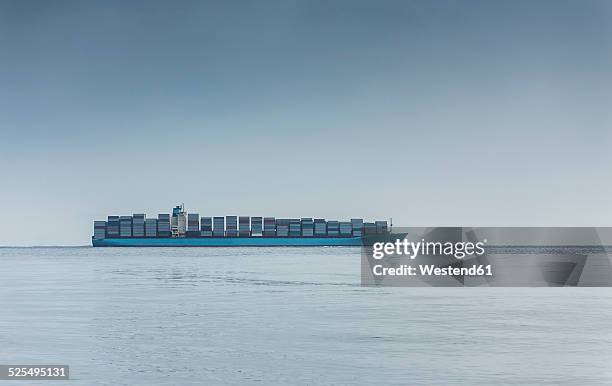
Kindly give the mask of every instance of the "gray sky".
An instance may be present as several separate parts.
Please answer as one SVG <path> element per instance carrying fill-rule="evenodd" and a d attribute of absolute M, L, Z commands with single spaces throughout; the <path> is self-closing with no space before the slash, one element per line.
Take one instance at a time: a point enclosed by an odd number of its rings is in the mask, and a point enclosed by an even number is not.
<path fill-rule="evenodd" d="M 612 2 L 606 1 L 138 1 L 1 1 L 0 6 L 0 212 L 0 245 L 89 244 L 93 220 L 116 214 L 168 212 L 173 204 L 184 202 L 188 209 L 207 215 L 247 215 L 394 218 L 394 224 L 409 226 L 612 225 Z"/>

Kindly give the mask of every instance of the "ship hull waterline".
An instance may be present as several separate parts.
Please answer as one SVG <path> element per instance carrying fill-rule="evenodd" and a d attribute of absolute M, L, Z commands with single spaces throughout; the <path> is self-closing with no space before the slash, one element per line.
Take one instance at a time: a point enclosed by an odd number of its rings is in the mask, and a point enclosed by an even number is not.
<path fill-rule="evenodd" d="M 302 247 L 333 246 L 354 247 L 362 245 L 362 237 L 288 237 L 284 238 L 278 237 L 211 237 L 189 238 L 181 237 L 159 238 L 135 238 L 110 238 L 98 239 L 92 238 L 92 246 L 97 247 Z"/>

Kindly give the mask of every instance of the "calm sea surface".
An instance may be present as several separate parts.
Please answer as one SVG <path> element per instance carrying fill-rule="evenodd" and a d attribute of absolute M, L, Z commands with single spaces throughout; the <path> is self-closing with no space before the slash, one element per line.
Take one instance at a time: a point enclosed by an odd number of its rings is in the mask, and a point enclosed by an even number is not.
<path fill-rule="evenodd" d="M 460 384 L 481 385 L 502 384 L 612 384 L 612 288 L 360 288 L 360 249 L 347 248 L 233 248 L 222 249 L 84 248 L 0 248 L 0 364 L 70 364 L 70 385 L 233 384 L 250 383 L 287 385 L 292 384 Z"/>

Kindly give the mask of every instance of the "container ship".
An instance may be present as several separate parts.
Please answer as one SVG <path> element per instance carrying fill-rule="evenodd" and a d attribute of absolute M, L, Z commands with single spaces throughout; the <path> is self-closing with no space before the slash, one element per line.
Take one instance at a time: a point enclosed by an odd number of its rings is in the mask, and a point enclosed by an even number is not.
<path fill-rule="evenodd" d="M 361 246 L 363 236 L 383 236 L 391 233 L 387 221 L 364 222 L 362 218 L 355 218 L 348 221 L 327 220 L 319 218 L 290 218 L 231 216 L 200 217 L 199 213 L 187 213 L 182 204 L 174 207 L 171 214 L 158 214 L 157 218 L 147 218 L 145 214 L 136 214 L 124 216 L 108 216 L 106 221 L 94 221 L 94 232 L 91 243 L 95 247 L 227 247 L 236 246 L 240 247 L 303 246 Z"/>

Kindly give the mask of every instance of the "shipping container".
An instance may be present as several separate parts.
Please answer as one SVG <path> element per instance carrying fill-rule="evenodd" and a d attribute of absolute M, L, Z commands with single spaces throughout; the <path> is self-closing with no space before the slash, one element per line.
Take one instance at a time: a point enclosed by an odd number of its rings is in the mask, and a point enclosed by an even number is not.
<path fill-rule="evenodd" d="M 157 219 L 152 218 L 149 218 L 145 219 L 145 237 L 157 237 Z"/>
<path fill-rule="evenodd" d="M 369 235 L 376 234 L 376 225 L 375 223 L 367 222 L 364 224 L 363 231 L 364 229 L 364 235 Z"/>
<path fill-rule="evenodd" d="M 187 223 L 186 236 L 189 237 L 199 237 L 200 235 L 200 223 L 199 214 L 197 213 L 189 213 L 187 216 Z"/>
<path fill-rule="evenodd" d="M 289 236 L 292 237 L 301 237 L 301 223 L 300 219 L 289 219 Z"/>
<path fill-rule="evenodd" d="M 302 218 L 301 221 L 302 236 L 305 237 L 313 237 L 314 235 L 314 223 L 312 219 L 313 218 Z"/>
<path fill-rule="evenodd" d="M 215 216 L 213 219 L 213 233 L 214 237 L 224 237 L 225 233 L 225 217 Z"/>
<path fill-rule="evenodd" d="M 288 237 L 289 235 L 289 229 L 290 219 L 276 219 L 276 237 Z"/>
<path fill-rule="evenodd" d="M 212 225 L 212 218 L 210 217 L 202 217 L 201 220 L 201 237 L 211 237 L 213 236 Z"/>
<path fill-rule="evenodd" d="M 314 219 L 314 233 L 316 237 L 323 237 L 327 236 L 327 224 L 325 219 L 319 219 L 321 218 L 317 219 Z"/>
<path fill-rule="evenodd" d="M 343 222 L 339 222 L 339 233 L 341 237 L 351 237 L 352 235 L 352 223 L 348 221 L 341 221 Z"/>
<path fill-rule="evenodd" d="M 106 237 L 110 238 L 114 238 L 119 237 L 119 216 L 116 216 L 112 215 L 107 217 L 107 222 Z"/>
<path fill-rule="evenodd" d="M 376 233 L 380 234 L 388 232 L 387 231 L 387 221 L 375 221 L 376 229 Z"/>
<path fill-rule="evenodd" d="M 158 237 L 169 237 L 171 236 L 170 215 L 171 214 L 158 214 L 158 225 L 157 223 L 158 229 Z"/>
<path fill-rule="evenodd" d="M 258 237 L 262 236 L 263 228 L 262 221 L 262 217 L 251 217 L 251 236 L 256 237 Z"/>
<path fill-rule="evenodd" d="M 251 232 L 250 231 L 250 217 L 246 216 L 240 216 L 239 219 L 239 236 L 242 237 L 249 237 Z"/>
<path fill-rule="evenodd" d="M 361 237 L 363 234 L 363 219 L 351 219 L 352 229 L 352 235 L 355 237 Z"/>
<path fill-rule="evenodd" d="M 225 233 L 226 237 L 237 237 L 238 235 L 238 223 L 237 225 L 238 220 L 237 216 L 226 216 L 226 229 Z"/>
<path fill-rule="evenodd" d="M 337 221 L 328 221 L 327 224 L 327 236 L 330 237 L 335 237 L 339 236 L 339 222 Z"/>
<path fill-rule="evenodd" d="M 263 236 L 266 237 L 275 237 L 276 235 L 276 219 L 273 217 L 265 217 L 264 219 L 264 223 Z"/>
<path fill-rule="evenodd" d="M 94 221 L 94 238 L 98 239 L 102 239 L 106 238 L 106 221 Z"/>
<path fill-rule="evenodd" d="M 145 218 L 146 218 L 145 214 L 133 214 L 132 223 L 132 237 L 144 237 L 145 235 Z"/>
<path fill-rule="evenodd" d="M 132 237 L 132 217 L 130 216 L 120 216 L 119 219 L 119 236 L 122 237 Z"/>

